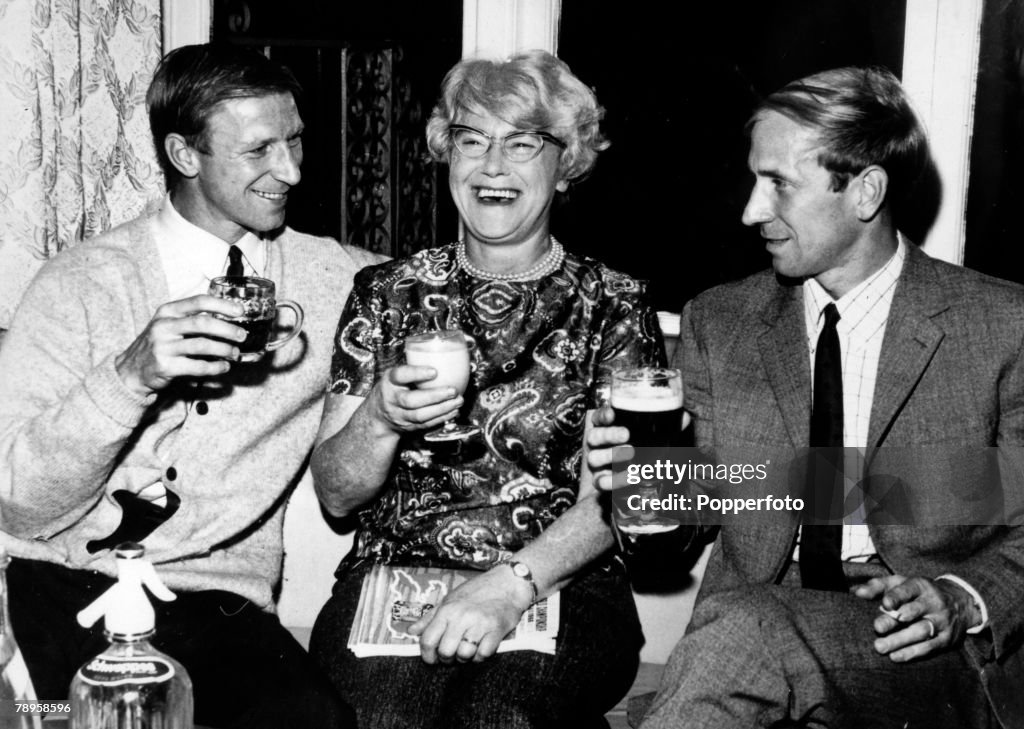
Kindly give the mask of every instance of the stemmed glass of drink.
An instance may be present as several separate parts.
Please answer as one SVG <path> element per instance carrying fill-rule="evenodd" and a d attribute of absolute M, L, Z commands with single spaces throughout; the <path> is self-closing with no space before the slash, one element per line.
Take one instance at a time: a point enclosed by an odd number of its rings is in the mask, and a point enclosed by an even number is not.
<path fill-rule="evenodd" d="M 430 331 L 412 335 L 404 340 L 405 359 L 407 364 L 433 367 L 437 373 L 436 378 L 424 384 L 428 387 L 453 387 L 457 394 L 463 394 L 467 388 L 470 376 L 470 353 L 473 345 L 461 329 L 448 329 L 439 331 Z M 444 424 L 424 434 L 425 440 L 433 442 L 457 440 L 468 437 L 480 431 L 479 426 L 459 422 L 457 415 Z"/>
<path fill-rule="evenodd" d="M 627 427 L 630 434 L 630 444 L 635 448 L 666 448 L 677 444 L 682 425 L 683 394 L 681 373 L 678 369 L 651 367 L 635 367 L 613 371 L 610 398 L 610 403 L 615 413 L 615 424 Z M 645 480 L 637 484 L 618 489 L 613 494 L 613 519 L 618 530 L 627 535 L 651 534 L 668 531 L 679 527 L 679 520 L 651 508 L 643 499 L 658 499 L 663 493 L 659 481 Z"/>

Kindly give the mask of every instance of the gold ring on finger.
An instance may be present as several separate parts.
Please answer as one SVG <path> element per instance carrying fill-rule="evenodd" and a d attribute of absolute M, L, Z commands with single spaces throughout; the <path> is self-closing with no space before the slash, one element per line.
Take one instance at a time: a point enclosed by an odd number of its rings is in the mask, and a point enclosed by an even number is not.
<path fill-rule="evenodd" d="M 921 620 L 927 622 L 929 629 L 929 634 L 928 638 L 930 639 L 934 638 L 937 632 L 936 626 L 933 620 L 925 616 L 922 616 Z"/>

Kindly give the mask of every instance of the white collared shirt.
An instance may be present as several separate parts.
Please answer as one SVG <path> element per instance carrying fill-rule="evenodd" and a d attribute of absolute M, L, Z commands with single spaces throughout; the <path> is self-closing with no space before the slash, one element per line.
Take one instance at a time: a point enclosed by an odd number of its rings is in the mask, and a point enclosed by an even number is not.
<path fill-rule="evenodd" d="M 229 243 L 189 222 L 174 207 L 168 194 L 154 220 L 154 234 L 157 248 L 168 285 L 169 302 L 208 292 L 210 280 L 227 272 Z M 250 231 L 235 243 L 242 251 L 246 275 L 264 276 L 267 258 L 267 242 Z"/>

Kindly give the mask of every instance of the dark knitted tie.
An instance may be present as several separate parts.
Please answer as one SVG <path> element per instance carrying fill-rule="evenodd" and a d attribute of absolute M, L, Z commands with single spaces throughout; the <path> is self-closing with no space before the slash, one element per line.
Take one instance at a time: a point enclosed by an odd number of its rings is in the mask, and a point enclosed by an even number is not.
<path fill-rule="evenodd" d="M 240 277 L 244 276 L 244 268 L 242 260 L 243 255 L 240 249 L 235 245 L 231 245 L 228 252 L 229 261 L 226 275 L 229 277 Z"/>
<path fill-rule="evenodd" d="M 843 507 L 843 406 L 840 344 L 835 326 L 840 318 L 835 304 L 830 304 L 824 309 L 825 323 L 818 340 L 814 366 L 814 390 L 810 430 L 810 444 L 811 448 L 803 524 L 801 532 L 799 563 L 803 587 L 812 589 L 846 591 L 847 585 L 841 562 L 842 526 L 821 524 L 817 522 L 841 519 Z"/>

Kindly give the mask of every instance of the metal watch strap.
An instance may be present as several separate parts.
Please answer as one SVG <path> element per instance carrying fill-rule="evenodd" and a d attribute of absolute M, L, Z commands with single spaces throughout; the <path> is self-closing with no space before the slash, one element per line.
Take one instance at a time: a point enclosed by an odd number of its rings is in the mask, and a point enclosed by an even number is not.
<path fill-rule="evenodd" d="M 532 572 L 528 566 L 521 562 L 515 561 L 511 561 L 507 563 L 512 571 L 513 575 L 528 582 L 532 590 L 534 603 L 539 599 L 539 593 L 538 588 L 532 574 Z"/>

